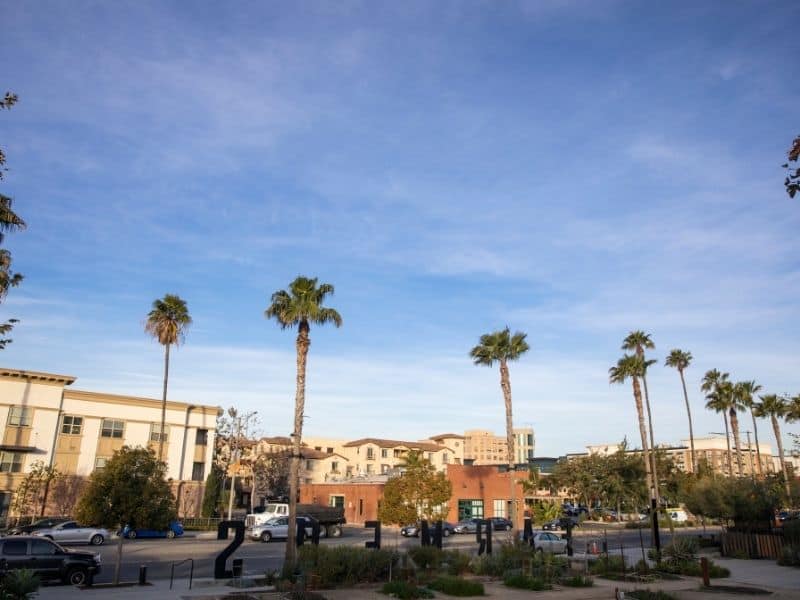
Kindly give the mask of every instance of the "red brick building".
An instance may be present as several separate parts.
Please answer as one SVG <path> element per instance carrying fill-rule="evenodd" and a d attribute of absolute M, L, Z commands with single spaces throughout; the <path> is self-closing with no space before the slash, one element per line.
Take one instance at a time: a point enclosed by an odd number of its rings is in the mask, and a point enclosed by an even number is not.
<path fill-rule="evenodd" d="M 339 506 L 344 508 L 346 521 L 352 524 L 362 524 L 369 520 L 377 520 L 378 508 L 382 499 L 385 482 L 357 482 L 349 481 L 327 483 L 307 484 L 301 485 L 300 502 L 332 506 Z"/>

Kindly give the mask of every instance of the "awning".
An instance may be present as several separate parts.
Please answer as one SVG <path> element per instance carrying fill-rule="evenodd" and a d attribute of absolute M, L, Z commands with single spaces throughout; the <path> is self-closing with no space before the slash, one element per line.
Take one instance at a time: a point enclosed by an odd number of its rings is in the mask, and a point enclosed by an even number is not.
<path fill-rule="evenodd" d="M 38 448 L 30 446 L 12 445 L 4 444 L 0 444 L 0 451 L 12 452 L 21 453 L 28 453 L 37 452 Z"/>

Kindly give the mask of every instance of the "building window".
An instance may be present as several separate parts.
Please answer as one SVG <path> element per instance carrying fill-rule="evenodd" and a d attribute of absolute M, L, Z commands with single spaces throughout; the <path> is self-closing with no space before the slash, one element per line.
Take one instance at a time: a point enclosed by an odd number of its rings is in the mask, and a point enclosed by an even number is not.
<path fill-rule="evenodd" d="M 8 425 L 18 427 L 26 427 L 30 426 L 31 420 L 31 409 L 27 407 L 13 406 L 10 409 L 8 419 Z"/>
<path fill-rule="evenodd" d="M 7 473 L 16 473 L 21 472 L 23 456 L 21 453 L 3 452 L 0 455 L 0 472 Z"/>
<path fill-rule="evenodd" d="M 508 502 L 503 499 L 494 499 L 493 502 L 493 516 L 498 517 L 507 517 L 507 508 Z"/>
<path fill-rule="evenodd" d="M 430 451 L 427 455 L 427 458 L 429 462 L 433 463 L 434 458 L 434 454 L 431 452 Z"/>
<path fill-rule="evenodd" d="M 161 423 L 151 423 L 150 442 L 168 442 L 169 434 L 169 425 L 165 425 L 162 433 L 161 428 Z"/>
<path fill-rule="evenodd" d="M 311 460 L 306 460 L 305 462 L 305 466 L 306 470 L 311 470 L 313 469 L 313 465 Z"/>
<path fill-rule="evenodd" d="M 205 478 L 205 462 L 194 462 L 192 470 L 192 481 L 203 481 Z"/>
<path fill-rule="evenodd" d="M 329 506 L 339 508 L 344 508 L 344 502 L 345 498 L 344 495 L 329 495 Z"/>
<path fill-rule="evenodd" d="M 388 458 L 388 449 L 381 449 L 381 457 L 384 458 Z"/>
<path fill-rule="evenodd" d="M 327 446 L 326 451 L 328 454 L 332 454 L 334 452 L 334 448 L 332 447 L 328 447 Z"/>
<path fill-rule="evenodd" d="M 124 427 L 124 421 L 105 419 L 102 421 L 101 434 L 102 437 L 121 439 L 123 437 Z"/>
<path fill-rule="evenodd" d="M 367 457 L 366 455 L 367 460 L 374 460 L 375 456 L 374 454 L 374 450 L 372 447 L 368 447 L 367 450 Z"/>
<path fill-rule="evenodd" d="M 374 470 L 374 465 L 372 464 L 367 464 L 366 467 L 366 472 L 368 475 L 373 474 Z"/>
<path fill-rule="evenodd" d="M 331 464 L 331 472 L 334 473 L 338 473 L 339 469 L 339 463 L 335 461 L 332 461 Z"/>
<path fill-rule="evenodd" d="M 314 450 L 321 451 L 322 449 L 322 447 L 320 446 L 315 446 Z"/>
<path fill-rule="evenodd" d="M 468 499 L 466 500 L 458 500 L 458 519 L 461 520 L 473 518 L 483 518 L 484 514 L 483 500 L 479 499 Z"/>
<path fill-rule="evenodd" d="M 101 470 L 105 468 L 108 460 L 106 457 L 97 457 L 95 460 L 95 464 L 94 466 L 95 470 Z"/>
<path fill-rule="evenodd" d="M 206 446 L 208 443 L 208 429 L 196 429 L 196 437 L 195 444 L 201 446 Z"/>
<path fill-rule="evenodd" d="M 442 464 L 448 464 L 449 462 L 449 458 L 448 453 L 444 452 L 446 453 L 442 453 Z"/>
<path fill-rule="evenodd" d="M 82 430 L 82 424 L 83 418 L 78 416 L 64 415 L 62 418 L 62 422 L 61 433 L 67 435 L 80 435 Z"/>

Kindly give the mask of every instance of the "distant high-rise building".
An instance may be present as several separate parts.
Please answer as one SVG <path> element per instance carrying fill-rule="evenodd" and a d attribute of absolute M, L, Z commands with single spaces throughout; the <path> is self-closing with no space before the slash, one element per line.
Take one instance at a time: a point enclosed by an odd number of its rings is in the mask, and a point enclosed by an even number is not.
<path fill-rule="evenodd" d="M 472 459 L 474 465 L 504 464 L 508 462 L 507 440 L 505 435 L 495 435 L 492 431 L 475 429 L 465 431 L 464 452 L 464 459 Z M 524 428 L 514 428 L 514 448 L 516 464 L 526 464 L 534 457 L 535 443 L 534 430 L 530 427 Z"/>

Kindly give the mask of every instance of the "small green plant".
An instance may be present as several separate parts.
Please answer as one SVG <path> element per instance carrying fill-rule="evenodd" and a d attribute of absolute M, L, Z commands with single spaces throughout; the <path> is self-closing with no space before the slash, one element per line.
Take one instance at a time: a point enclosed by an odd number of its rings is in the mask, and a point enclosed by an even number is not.
<path fill-rule="evenodd" d="M 410 548 L 407 552 L 408 556 L 412 559 L 417 568 L 425 570 L 431 569 L 435 570 L 439 569 L 444 557 L 444 552 L 435 546 L 417 546 Z"/>
<path fill-rule="evenodd" d="M 388 578 L 390 568 L 398 562 L 398 555 L 390 550 L 378 550 L 347 546 L 324 546 L 304 545 L 299 548 L 298 557 L 298 566 L 304 574 L 316 576 L 319 585 L 326 588 L 361 583 L 384 581 Z"/>
<path fill-rule="evenodd" d="M 40 585 L 40 580 L 33 570 L 26 569 L 20 569 L 7 572 L 0 583 L 0 597 L 4 600 L 27 600 L 36 594 Z"/>
<path fill-rule="evenodd" d="M 419 587 L 411 583 L 404 581 L 397 580 L 385 583 L 381 589 L 382 593 L 404 600 L 410 600 L 434 598 L 436 596 L 428 589 Z"/>
<path fill-rule="evenodd" d="M 596 575 L 618 574 L 626 571 L 626 567 L 624 557 L 619 555 L 615 555 L 611 556 L 604 556 L 591 563 L 590 562 L 589 570 L 591 574 Z"/>
<path fill-rule="evenodd" d="M 506 586 L 520 589 L 525 589 L 535 591 L 542 591 L 551 589 L 553 587 L 541 578 L 520 574 L 509 574 L 504 579 L 504 583 Z"/>
<path fill-rule="evenodd" d="M 675 596 L 659 590 L 653 591 L 646 589 L 636 589 L 631 591 L 625 592 L 626 598 L 634 598 L 638 600 L 677 600 Z"/>
<path fill-rule="evenodd" d="M 429 584 L 428 587 L 434 590 L 448 595 L 461 597 L 474 596 L 484 596 L 485 592 L 483 584 L 479 582 L 471 581 L 456 577 L 449 576 L 447 577 L 439 577 Z"/>
<path fill-rule="evenodd" d="M 591 577 L 579 574 L 573 576 L 560 579 L 560 582 L 562 585 L 570 587 L 591 587 L 594 585 L 594 581 Z"/>
<path fill-rule="evenodd" d="M 447 571 L 449 575 L 457 576 L 469 572 L 472 558 L 469 554 L 460 552 L 457 550 L 449 550 L 444 552 L 443 561 L 447 566 Z"/>

